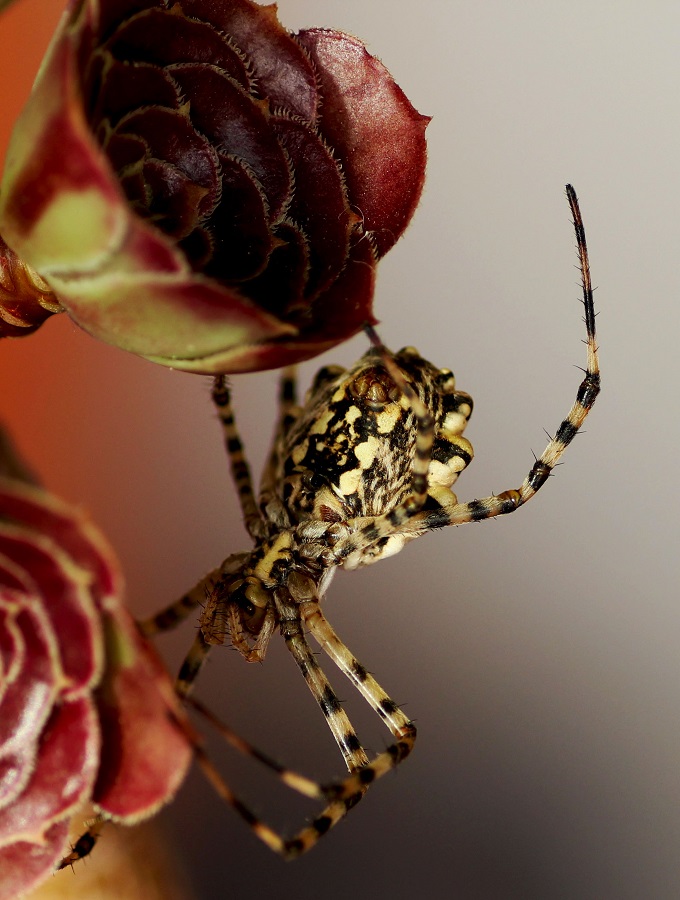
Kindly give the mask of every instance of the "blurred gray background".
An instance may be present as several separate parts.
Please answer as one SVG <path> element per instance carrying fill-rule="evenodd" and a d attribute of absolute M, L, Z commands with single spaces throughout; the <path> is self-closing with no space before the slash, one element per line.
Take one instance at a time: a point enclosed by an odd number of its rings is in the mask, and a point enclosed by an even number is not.
<path fill-rule="evenodd" d="M 604 392 L 555 477 L 530 506 L 508 519 L 433 534 L 372 569 L 337 576 L 326 600 L 326 613 L 348 645 L 416 721 L 421 733 L 412 759 L 372 789 L 359 807 L 306 858 L 285 865 L 268 853 L 195 774 L 160 820 L 183 855 L 199 898 L 413 898 L 674 898 L 680 896 L 680 653 L 677 496 L 679 285 L 680 6 L 673 2 L 466 2 L 462 0 L 280 0 L 279 16 L 290 29 L 323 24 L 357 34 L 384 61 L 419 110 L 430 115 L 428 180 L 422 202 L 409 230 L 380 266 L 376 304 L 383 339 L 392 347 L 413 343 L 435 363 L 450 366 L 477 403 L 468 433 L 478 455 L 457 486 L 461 500 L 516 487 L 573 400 L 585 359 L 574 242 L 563 185 L 574 183 L 582 203 L 595 285 Z M 62 316 L 28 340 L 0 346 L 0 413 L 9 418 L 20 445 L 53 490 L 89 508 L 120 554 L 134 609 L 144 615 L 168 603 L 229 553 L 247 546 L 209 398 L 209 379 L 169 372 L 92 341 Z M 217 651 L 201 679 L 200 696 L 241 733 L 289 765 L 319 778 L 341 773 L 341 761 L 296 667 L 276 640 L 264 666 L 247 666 L 233 651 Z M 215 742 L 210 743 L 223 772 L 272 821 L 293 829 L 310 811 Z M 256 469 L 263 458 L 274 421 L 274 373 L 233 379 L 239 422 Z M 384 748 L 387 737 L 328 668 L 372 748 Z M 352 362 L 366 347 L 360 338 L 303 368 L 303 384 L 323 361 Z M 160 643 L 173 670 L 191 641 L 194 623 Z M 19 51 L 0 24 L 0 57 L 7 72 Z"/>

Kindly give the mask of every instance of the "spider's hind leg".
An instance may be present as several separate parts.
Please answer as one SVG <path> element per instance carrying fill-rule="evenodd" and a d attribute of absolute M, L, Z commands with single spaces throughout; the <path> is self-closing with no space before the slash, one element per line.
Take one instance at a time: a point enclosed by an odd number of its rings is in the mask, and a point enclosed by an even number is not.
<path fill-rule="evenodd" d="M 65 855 L 57 866 L 57 871 L 69 867 L 73 867 L 74 864 L 87 856 L 92 852 L 104 826 L 108 820 L 105 816 L 100 814 L 89 821 L 84 823 L 86 829 L 76 840 L 72 845 L 69 853 Z"/>
<path fill-rule="evenodd" d="M 225 376 L 217 376 L 213 382 L 212 397 L 221 422 L 226 450 L 229 457 L 232 476 L 238 495 L 244 523 L 249 534 L 256 541 L 264 535 L 264 523 L 255 498 L 250 471 L 236 425 L 232 408 L 230 391 Z M 147 638 L 160 632 L 174 628 L 192 613 L 198 606 L 202 606 L 210 595 L 213 585 L 222 573 L 223 565 L 209 573 L 193 588 L 176 601 L 153 616 L 138 622 L 138 627 Z"/>
<path fill-rule="evenodd" d="M 325 802 L 324 808 L 313 820 L 290 838 L 286 838 L 264 822 L 236 796 L 200 747 L 196 749 L 199 764 L 221 797 L 243 818 L 260 840 L 284 858 L 296 857 L 310 849 L 359 802 L 371 784 L 389 772 L 410 754 L 416 738 L 415 726 L 343 644 L 322 614 L 317 601 L 287 602 L 284 591 L 275 600 L 284 638 L 327 722 L 342 753 L 350 773 L 345 779 L 322 785 L 276 763 L 236 735 L 196 700 L 190 698 L 186 701 L 199 711 L 233 747 L 268 767 L 288 787 L 307 797 Z M 353 683 L 392 733 L 396 742 L 370 760 L 347 715 L 310 648 L 302 626 L 307 627 L 322 648 Z"/>

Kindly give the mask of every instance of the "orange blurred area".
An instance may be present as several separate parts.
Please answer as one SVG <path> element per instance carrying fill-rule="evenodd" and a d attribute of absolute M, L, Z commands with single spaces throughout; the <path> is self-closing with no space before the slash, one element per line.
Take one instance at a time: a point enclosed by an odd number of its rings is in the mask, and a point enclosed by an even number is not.
<path fill-rule="evenodd" d="M 0 119 L 0 158 L 3 162 L 12 126 L 28 95 L 40 63 L 64 6 L 63 0 L 17 0 L 0 17 L 0 83 L 2 87 L 2 115 Z"/>
<path fill-rule="evenodd" d="M 0 15 L 0 84 L 2 88 L 2 113 L 0 123 L 0 171 L 4 166 L 4 160 L 13 125 L 30 92 L 32 84 L 64 6 L 64 0 L 17 0 Z M 20 408 L 24 405 L 6 384 L 3 393 L 3 415 L 10 418 L 20 414 Z M 40 372 L 35 370 L 35 378 L 41 378 Z M 49 360 L 45 358 L 45 365 L 49 365 Z M 16 405 L 11 401 L 14 396 Z"/>

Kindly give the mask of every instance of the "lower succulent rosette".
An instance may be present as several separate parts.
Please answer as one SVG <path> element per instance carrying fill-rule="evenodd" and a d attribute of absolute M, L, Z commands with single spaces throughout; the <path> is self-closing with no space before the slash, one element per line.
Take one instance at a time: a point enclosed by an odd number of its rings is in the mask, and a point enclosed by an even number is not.
<path fill-rule="evenodd" d="M 128 825 L 150 815 L 173 796 L 183 779 L 191 758 L 191 746 L 178 722 L 180 715 L 170 680 L 122 604 L 122 586 L 115 559 L 99 532 L 83 515 L 43 490 L 0 476 L 0 900 L 8 900 L 31 889 L 50 875 L 68 850 L 67 841 L 71 816 L 87 801 L 105 816 Z"/>

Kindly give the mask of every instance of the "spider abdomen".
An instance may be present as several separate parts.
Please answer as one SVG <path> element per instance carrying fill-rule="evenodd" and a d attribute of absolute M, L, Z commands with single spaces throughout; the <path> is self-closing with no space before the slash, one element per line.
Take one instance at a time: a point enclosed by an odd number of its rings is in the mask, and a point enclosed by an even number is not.
<path fill-rule="evenodd" d="M 416 454 L 415 414 L 410 403 L 393 381 L 375 350 L 371 350 L 350 370 L 327 369 L 334 377 L 317 378 L 297 419 L 287 434 L 280 454 L 282 499 L 292 523 L 298 524 L 309 520 L 344 521 L 384 515 L 399 507 L 411 494 L 413 461 Z M 461 436 L 473 407 L 469 395 L 455 391 L 455 380 L 450 371 L 436 368 L 411 348 L 405 348 L 394 357 L 408 383 L 428 409 L 434 422 L 434 440 L 428 478 L 434 497 L 449 488 L 473 457 L 472 445 Z"/>

